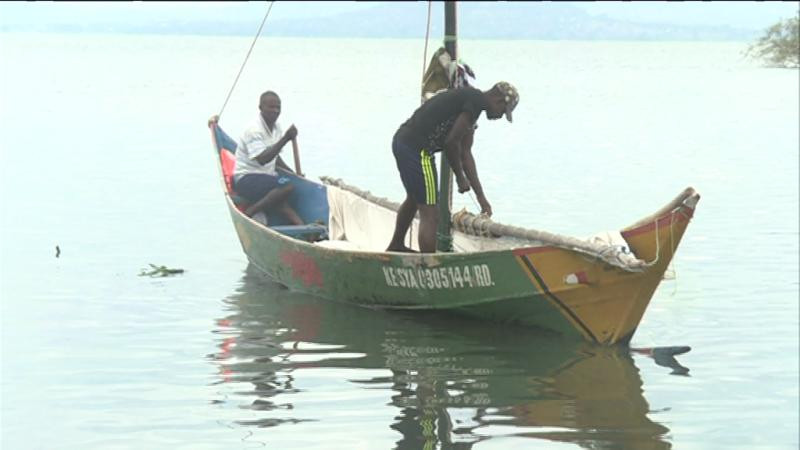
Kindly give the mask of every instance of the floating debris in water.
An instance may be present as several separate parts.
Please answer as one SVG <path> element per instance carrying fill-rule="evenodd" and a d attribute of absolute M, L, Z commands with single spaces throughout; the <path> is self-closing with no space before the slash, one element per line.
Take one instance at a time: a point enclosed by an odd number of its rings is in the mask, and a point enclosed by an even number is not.
<path fill-rule="evenodd" d="M 145 269 L 141 269 L 139 276 L 164 277 L 184 273 L 184 270 L 179 268 L 177 269 L 168 268 L 164 265 L 158 266 L 151 263 L 152 270 L 148 271 Z"/>
<path fill-rule="evenodd" d="M 56 253 L 55 257 L 58 258 L 59 258 L 60 254 L 60 249 L 58 245 L 56 245 L 55 250 L 56 248 Z"/>

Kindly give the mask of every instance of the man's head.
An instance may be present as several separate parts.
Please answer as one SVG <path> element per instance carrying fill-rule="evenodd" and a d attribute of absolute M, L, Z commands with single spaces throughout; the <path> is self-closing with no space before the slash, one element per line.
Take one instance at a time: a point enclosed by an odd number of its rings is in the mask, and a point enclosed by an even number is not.
<path fill-rule="evenodd" d="M 278 95 L 272 91 L 266 91 L 261 95 L 260 100 L 259 107 L 262 117 L 267 124 L 271 126 L 275 123 L 281 112 L 281 101 Z"/>
<path fill-rule="evenodd" d="M 499 119 L 504 114 L 509 122 L 512 122 L 512 113 L 519 101 L 519 94 L 514 86 L 507 82 L 502 81 L 497 83 L 487 92 L 487 96 L 489 107 L 486 112 L 487 118 L 492 120 Z"/>

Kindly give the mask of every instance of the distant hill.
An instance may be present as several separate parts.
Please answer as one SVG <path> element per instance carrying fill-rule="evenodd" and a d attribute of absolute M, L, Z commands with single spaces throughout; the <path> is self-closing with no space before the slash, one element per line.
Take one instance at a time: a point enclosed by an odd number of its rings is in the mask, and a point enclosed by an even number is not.
<path fill-rule="evenodd" d="M 757 34 L 752 30 L 728 27 L 680 26 L 666 24 L 644 24 L 593 16 L 579 8 L 568 4 L 534 2 L 484 3 L 463 3 L 459 4 L 459 37 L 491 39 L 594 40 L 598 39 L 625 40 L 750 40 Z M 379 37 L 414 37 L 425 36 L 426 10 L 415 3 L 401 3 L 378 6 L 367 10 L 312 20 L 289 20 L 270 24 L 269 34 L 277 35 Z M 434 4 L 431 32 L 433 36 L 443 36 L 443 13 L 441 4 Z"/>
<path fill-rule="evenodd" d="M 590 40 L 753 40 L 761 30 L 723 26 L 679 25 L 667 23 L 646 23 L 614 19 L 601 15 L 591 15 L 577 5 L 554 2 L 461 2 L 459 6 L 459 34 L 462 38 L 485 39 Z M 42 7 L 32 8 L 24 3 L 17 3 L 0 8 L 0 31 L 88 32 L 151 33 L 217 35 L 253 35 L 265 9 L 263 4 L 247 3 L 247 11 L 237 6 L 216 9 L 206 8 L 204 16 L 185 6 L 180 15 L 176 9 L 149 7 L 114 17 L 105 9 L 95 18 L 76 12 L 77 6 L 55 14 Z M 426 2 L 376 2 L 373 6 L 364 3 L 362 9 L 299 19 L 283 17 L 276 13 L 267 23 L 263 35 L 280 36 L 326 37 L 405 38 L 424 37 L 427 11 Z M 440 39 L 443 34 L 443 3 L 434 3 L 431 32 L 434 39 Z M 277 3 L 276 7 L 297 8 L 297 4 L 289 5 Z"/>

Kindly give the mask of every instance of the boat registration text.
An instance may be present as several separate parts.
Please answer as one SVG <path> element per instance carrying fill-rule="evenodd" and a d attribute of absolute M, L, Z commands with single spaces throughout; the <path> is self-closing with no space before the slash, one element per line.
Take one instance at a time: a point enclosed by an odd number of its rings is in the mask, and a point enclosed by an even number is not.
<path fill-rule="evenodd" d="M 396 287 L 418 289 L 443 289 L 485 287 L 494 285 L 489 267 L 483 264 L 479 265 L 456 267 L 428 268 L 412 268 L 382 267 L 386 284 L 391 287 Z"/>

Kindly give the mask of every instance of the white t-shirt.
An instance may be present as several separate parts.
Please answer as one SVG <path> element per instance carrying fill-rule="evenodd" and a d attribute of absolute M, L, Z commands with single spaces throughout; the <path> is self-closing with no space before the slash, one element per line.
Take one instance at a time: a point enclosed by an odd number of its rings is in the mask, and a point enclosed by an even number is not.
<path fill-rule="evenodd" d="M 236 160 L 234 171 L 234 181 L 238 180 L 242 175 L 253 173 L 262 173 L 270 175 L 277 175 L 276 168 L 277 157 L 262 166 L 255 158 L 267 148 L 278 142 L 283 135 L 282 127 L 276 122 L 271 132 L 260 114 L 258 114 L 258 121 L 246 129 L 239 140 L 235 154 Z"/>

